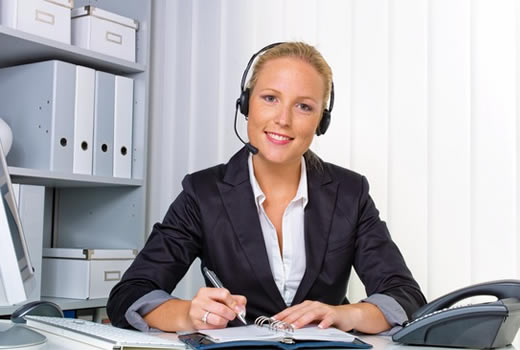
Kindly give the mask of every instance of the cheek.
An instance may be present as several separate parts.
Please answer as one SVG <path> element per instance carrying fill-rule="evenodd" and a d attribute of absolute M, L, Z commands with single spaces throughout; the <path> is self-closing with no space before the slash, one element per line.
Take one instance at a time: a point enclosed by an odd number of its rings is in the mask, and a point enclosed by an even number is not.
<path fill-rule="evenodd" d="M 319 118 L 317 116 L 313 121 L 307 120 L 298 125 L 298 129 L 300 130 L 300 135 L 310 142 L 312 142 L 312 140 L 318 126 L 318 122 Z"/>
<path fill-rule="evenodd" d="M 275 118 L 276 112 L 274 108 L 267 108 L 260 105 L 251 104 L 250 106 L 248 118 L 247 127 L 248 132 L 258 131 L 258 129 L 263 129 L 269 122 Z"/>
<path fill-rule="evenodd" d="M 247 126 L 247 130 L 248 138 L 251 140 L 256 140 L 259 136 L 260 133 L 263 129 L 263 125 L 265 124 L 262 120 L 262 118 L 259 118 L 260 114 L 256 113 L 249 113 L 248 117 Z"/>
<path fill-rule="evenodd" d="M 249 113 L 249 121 L 253 120 L 256 124 L 261 123 L 272 119 L 276 116 L 278 112 L 278 108 L 274 106 L 267 106 L 257 101 L 250 104 Z"/>

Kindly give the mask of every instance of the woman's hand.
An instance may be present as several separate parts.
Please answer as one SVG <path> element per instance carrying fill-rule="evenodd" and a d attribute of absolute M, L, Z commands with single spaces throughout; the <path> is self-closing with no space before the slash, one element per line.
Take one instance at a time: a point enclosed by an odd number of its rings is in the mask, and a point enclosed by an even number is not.
<path fill-rule="evenodd" d="M 191 302 L 188 314 L 190 321 L 195 329 L 206 329 L 225 328 L 230 320 L 235 319 L 237 314 L 243 311 L 247 302 L 246 298 L 241 295 L 232 295 L 226 288 L 201 288 Z"/>
<path fill-rule="evenodd" d="M 344 331 L 350 331 L 353 329 L 367 333 L 378 333 L 390 329 L 390 324 L 385 320 L 384 316 L 377 306 L 369 303 L 362 303 L 333 306 L 316 301 L 307 300 L 299 304 L 292 306 L 273 316 L 277 320 L 283 321 L 292 325 L 296 328 L 300 328 L 311 323 L 318 323 L 318 327 L 325 328 L 332 326 Z"/>
<path fill-rule="evenodd" d="M 323 328 L 327 328 L 332 325 L 339 329 L 350 332 L 359 321 L 360 314 L 354 310 L 349 311 L 340 308 L 349 305 L 334 306 L 315 301 L 307 300 L 299 304 L 292 306 L 273 316 L 276 319 L 292 325 L 296 328 L 300 328 L 311 323 L 319 323 L 318 327 Z"/>

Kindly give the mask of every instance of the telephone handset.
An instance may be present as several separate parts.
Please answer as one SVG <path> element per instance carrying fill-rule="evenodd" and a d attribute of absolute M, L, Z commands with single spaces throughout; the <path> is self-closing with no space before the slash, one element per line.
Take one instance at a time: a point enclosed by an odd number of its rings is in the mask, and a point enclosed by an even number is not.
<path fill-rule="evenodd" d="M 480 348 L 493 348 L 505 346 L 511 344 L 520 326 L 520 280 L 498 280 L 469 286 L 455 291 L 437 299 L 425 305 L 414 313 L 411 320 L 404 325 L 402 329 L 393 335 L 392 340 L 406 344 Z M 449 308 L 460 300 L 479 295 L 493 296 L 498 297 L 497 301 L 471 305 Z"/>

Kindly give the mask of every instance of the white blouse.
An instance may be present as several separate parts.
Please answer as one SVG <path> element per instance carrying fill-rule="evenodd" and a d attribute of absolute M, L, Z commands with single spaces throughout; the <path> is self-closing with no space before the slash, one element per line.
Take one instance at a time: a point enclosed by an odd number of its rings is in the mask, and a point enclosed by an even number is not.
<path fill-rule="evenodd" d="M 281 255 L 276 230 L 266 213 L 264 209 L 263 204 L 266 198 L 255 177 L 252 159 L 252 155 L 250 153 L 248 161 L 250 180 L 254 195 L 271 271 L 275 282 L 287 306 L 291 305 L 293 299 L 305 272 L 306 266 L 306 262 L 304 228 L 304 210 L 308 200 L 307 178 L 305 161 L 303 156 L 301 162 L 301 172 L 299 184 L 296 194 L 285 210 L 282 221 L 283 250 Z"/>

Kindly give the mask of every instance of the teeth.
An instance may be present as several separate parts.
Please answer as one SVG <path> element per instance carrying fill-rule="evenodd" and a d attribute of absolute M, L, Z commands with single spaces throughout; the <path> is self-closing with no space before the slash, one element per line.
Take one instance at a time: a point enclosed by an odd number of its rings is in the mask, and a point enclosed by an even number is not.
<path fill-rule="evenodd" d="M 282 136 L 277 134 L 269 133 L 267 134 L 272 138 L 276 140 L 283 141 L 290 140 L 290 138 L 288 137 Z"/>

